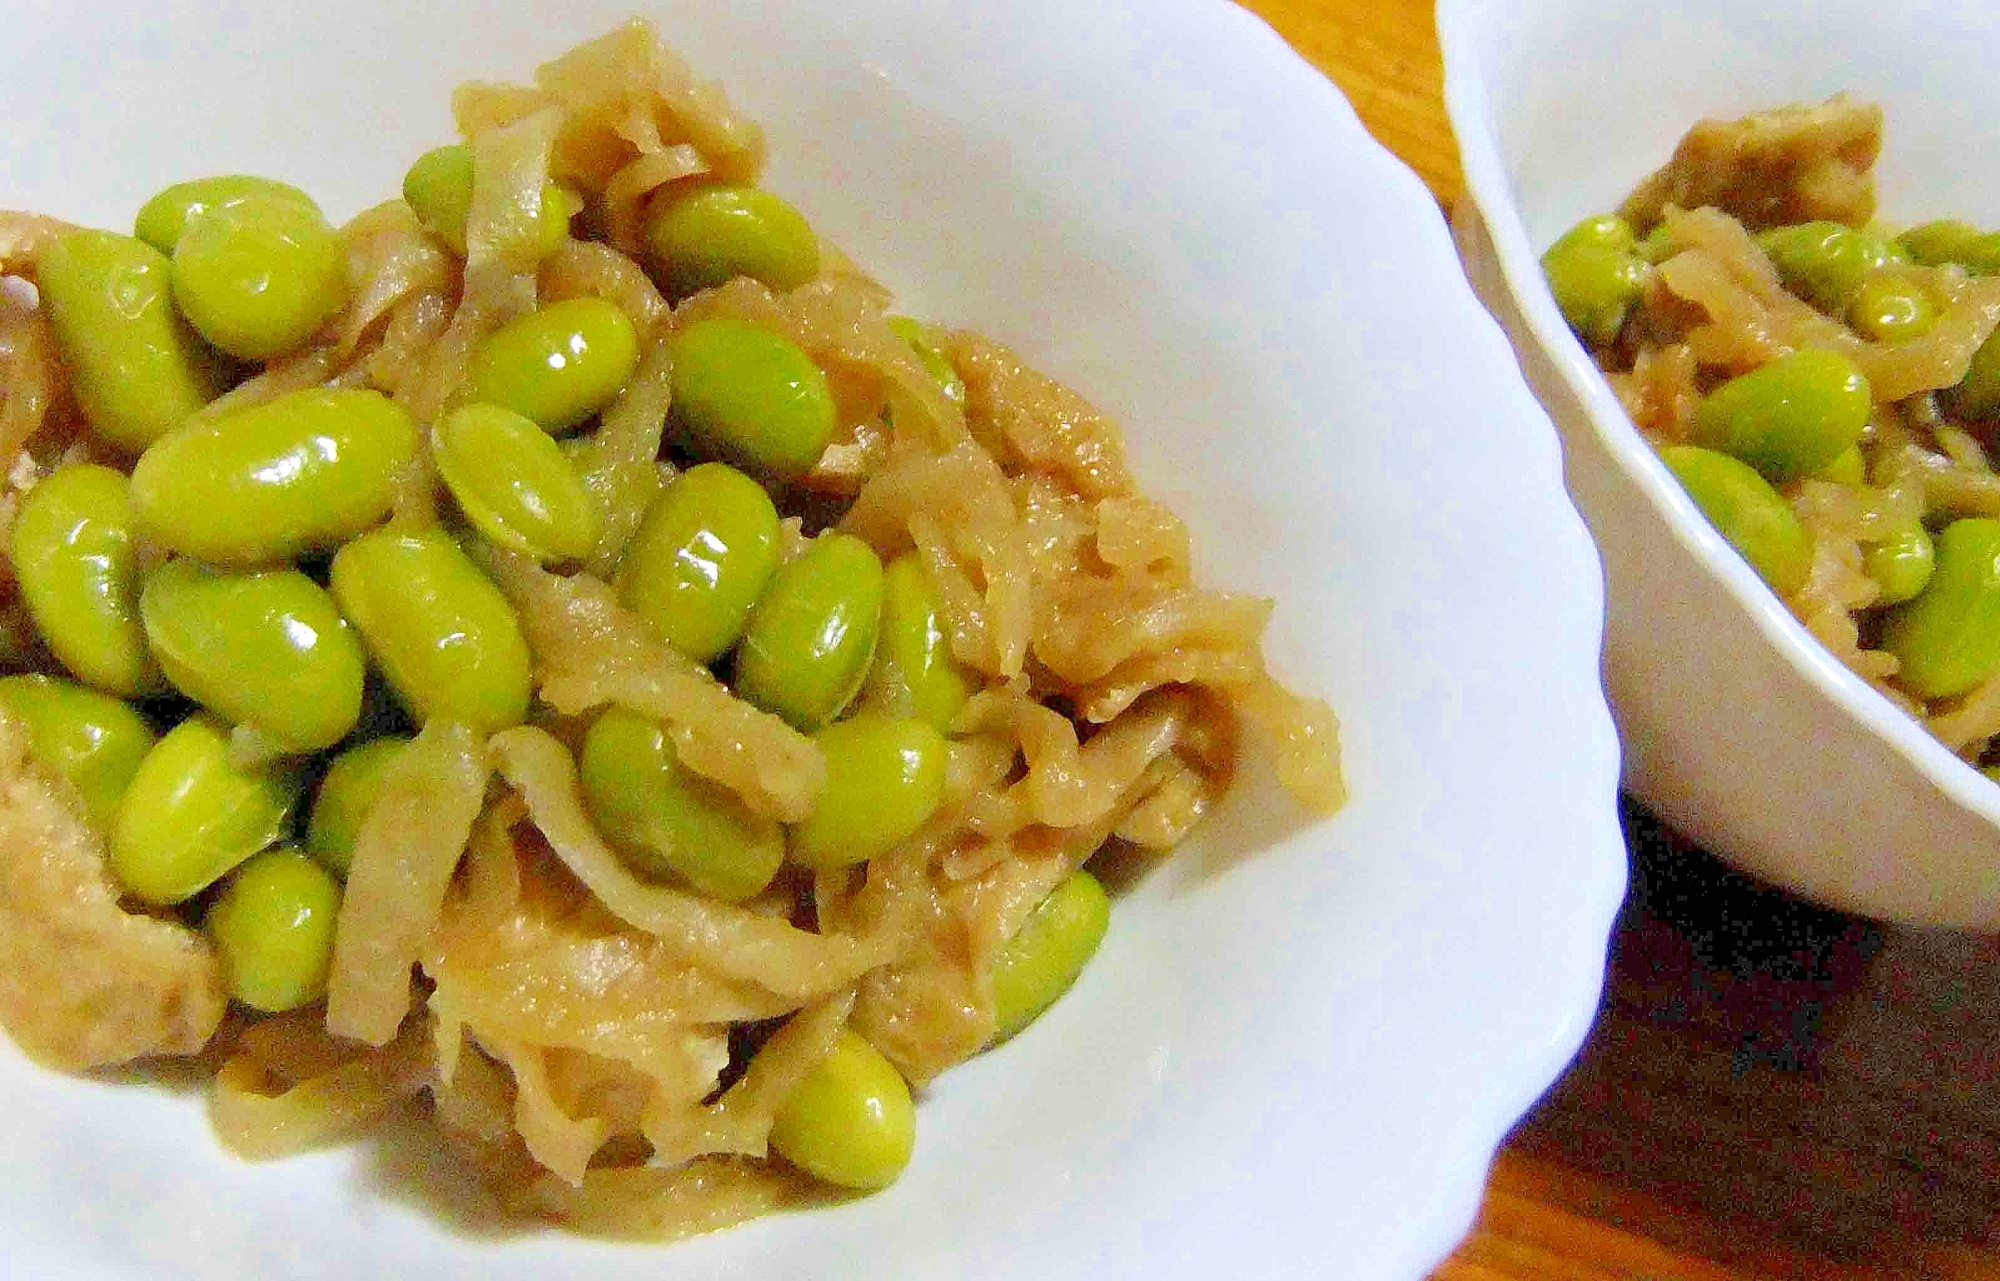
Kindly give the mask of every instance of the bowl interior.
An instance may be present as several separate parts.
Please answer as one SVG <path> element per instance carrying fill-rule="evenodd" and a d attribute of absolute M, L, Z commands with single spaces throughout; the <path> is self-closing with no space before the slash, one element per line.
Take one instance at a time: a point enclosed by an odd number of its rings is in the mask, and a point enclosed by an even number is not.
<path fill-rule="evenodd" d="M 14 1255 L 67 1275 L 308 1276 L 428 1266 L 500 1277 L 586 1276 L 641 1257 L 650 1275 L 956 1276 L 975 1258 L 983 1275 L 1114 1273 L 1277 1275 L 1313 1258 L 1352 1278 L 1417 1276 L 1464 1228 L 1494 1143 L 1573 1051 L 1594 1010 L 1605 932 L 1623 884 L 1614 741 L 1597 682 L 1598 564 L 1560 488 L 1554 436 L 1459 273 L 1437 211 L 1414 178 L 1368 141 L 1337 92 L 1252 18 L 1220 2 L 975 5 L 882 0 L 837 9 L 798 3 L 650 6 L 659 30 L 768 128 L 770 181 L 915 312 L 992 333 L 1123 420 L 1144 485 L 1189 519 L 1204 579 L 1278 599 L 1268 650 L 1279 673 L 1341 713 L 1352 805 L 1331 821 L 1304 823 L 1258 774 L 1197 839 L 1119 905 L 1110 942 L 1076 990 L 1030 1034 L 944 1078 L 923 1101 L 916 1163 L 892 1191 L 831 1212 L 789 1216 L 645 1256 L 543 1233 L 501 1233 L 428 1145 L 410 1135 L 254 1169 L 223 1158 L 207 1135 L 198 1092 L 48 1076 L 0 1049 L 0 1078 L 21 1102 L 0 1115 L 0 1143 L 32 1177 L 0 1181 L 0 1230 Z M 141 8 L 91 3 L 53 12 L 0 60 L 0 112 L 38 125 L 12 142 L 6 204 L 116 227 L 157 187 L 194 174 L 245 169 L 299 182 L 341 219 L 395 192 L 408 159 L 449 136 L 448 89 L 463 78 L 524 80 L 538 62 L 630 15 L 624 3 L 400 5 L 378 0 L 307 11 L 177 1 Z"/>
<path fill-rule="evenodd" d="M 2000 13 L 1973 2 L 1883 10 L 1851 0 L 1829 0 L 1809 6 L 1747 6 L 1701 0 L 1656 11 L 1565 0 L 1494 5 L 1452 4 L 1448 22 L 1459 32 L 1484 84 L 1484 105 L 1521 224 L 1537 251 L 1584 214 L 1611 208 L 1642 177 L 1664 161 L 1682 132 L 1698 118 L 1735 116 L 1785 103 L 1819 101 L 1839 91 L 1884 104 L 1887 138 L 1877 173 L 1882 216 L 1906 222 L 1954 215 L 1987 225 L 2000 220 L 2000 175 L 1973 160 L 1978 140 L 1989 135 L 1994 91 L 1986 54 L 2000 29 Z"/>

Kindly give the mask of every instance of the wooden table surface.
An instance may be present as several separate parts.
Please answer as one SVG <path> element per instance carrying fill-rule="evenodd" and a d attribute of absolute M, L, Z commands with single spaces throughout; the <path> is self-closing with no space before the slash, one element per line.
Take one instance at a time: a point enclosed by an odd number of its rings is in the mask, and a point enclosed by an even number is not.
<path fill-rule="evenodd" d="M 1960 1281 L 2000 1281 L 2000 940 L 1896 929 L 1821 910 L 1754 883 L 1683 843 L 1628 801 L 1625 816 L 1633 883 L 1612 938 L 1600 1015 L 1576 1063 L 1513 1132 L 1494 1165 L 1474 1230 L 1431 1281 L 1855 1281 L 1914 1276 Z M 1441 100 L 1441 69 L 1430 0 L 1243 0 L 1342 87 L 1370 131 L 1417 172 L 1448 209 L 1463 191 L 1457 155 Z"/>

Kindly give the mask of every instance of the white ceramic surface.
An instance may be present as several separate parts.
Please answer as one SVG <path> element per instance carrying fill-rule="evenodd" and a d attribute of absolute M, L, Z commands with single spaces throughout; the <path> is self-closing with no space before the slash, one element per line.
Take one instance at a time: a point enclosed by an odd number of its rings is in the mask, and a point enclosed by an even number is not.
<path fill-rule="evenodd" d="M 1612 208 L 1696 120 L 1848 92 L 1885 104 L 1888 136 L 1877 172 L 1882 215 L 1907 222 L 1947 215 L 2000 224 L 2000 169 L 1979 161 L 1996 137 L 1990 52 L 2000 29 L 2000 9 L 1975 3 L 1885 8 L 1850 0 L 1791 5 L 1696 0 L 1665 6 L 1616 6 L 1589 0 L 1440 0 L 1448 109 L 1460 145 L 1470 200 L 1456 224 L 1470 277 L 1513 337 L 1527 376 L 1563 432 L 1568 485 L 1601 547 L 1608 580 L 1605 676 L 1623 738 L 1627 785 L 1680 830 L 1751 871 L 1836 907 L 1907 922 L 1981 928 L 2000 925 L 2000 790 L 1953 756 L 1823 650 L 1699 514 L 1639 435 L 1557 311 L 1539 273 L 1538 252 L 1580 217 Z"/>
<path fill-rule="evenodd" d="M 898 1186 L 872 1199 L 657 1250 L 483 1230 L 477 1202 L 417 1136 L 253 1168 L 224 1158 L 209 1137 L 198 1092 L 44 1074 L 0 1048 L 0 1277 L 13 1278 L 602 1277 L 1420 1277 L 1468 1225 L 1495 1142 L 1572 1054 L 1591 1018 L 1625 864 L 1613 810 L 1616 745 L 1598 684 L 1599 565 L 1560 487 L 1557 444 L 1494 326 L 1466 289 L 1437 209 L 1414 177 L 1368 140 L 1338 92 L 1247 13 L 1213 0 L 695 4 L 644 5 L 671 39 L 766 123 L 775 148 L 770 180 L 917 310 L 995 333 L 1126 420 L 1141 475 L 1191 521 L 1205 577 L 1279 598 L 1269 649 L 1280 672 L 1340 709 L 1353 804 L 1334 820 L 1303 825 L 1258 776 L 1193 844 L 1119 906 L 1109 942 L 1075 991 L 1029 1034 L 948 1076 L 922 1100 L 916 1161 Z M 300 181 L 342 217 L 393 191 L 409 158 L 448 135 L 448 88 L 463 77 L 511 78 L 626 14 L 620 2 L 447 4 L 31 3 L 0 51 L 0 203 L 115 225 L 168 180 L 241 168 Z"/>

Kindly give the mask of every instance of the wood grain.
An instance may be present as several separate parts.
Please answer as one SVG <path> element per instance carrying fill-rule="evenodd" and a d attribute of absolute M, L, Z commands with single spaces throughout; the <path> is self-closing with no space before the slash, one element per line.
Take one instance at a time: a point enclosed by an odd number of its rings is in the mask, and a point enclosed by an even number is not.
<path fill-rule="evenodd" d="M 1681 841 L 1628 800 L 1624 809 L 1633 881 L 1612 941 L 1600 1014 L 1578 1059 L 1512 1134 L 1494 1165 L 1474 1229 L 1430 1281 L 1878 1281 L 1909 1276 L 1947 1281 L 2000 1281 L 2000 944 L 1991 939 L 1889 928 L 1822 910 L 1756 884 Z M 1441 65 L 1429 0 L 1245 0 L 1307 59 L 1338 83 L 1375 137 L 1412 167 L 1447 207 L 1462 193 L 1462 175 L 1441 100 Z"/>
<path fill-rule="evenodd" d="M 1341 88 L 1370 132 L 1417 173 L 1447 207 L 1463 191 L 1457 149 L 1442 107 L 1442 66 L 1430 4 L 1404 0 L 1375 0 L 1371 3 L 1341 3 L 1336 0 L 1249 0 L 1244 6 L 1262 17 L 1302 55 L 1334 80 Z"/>

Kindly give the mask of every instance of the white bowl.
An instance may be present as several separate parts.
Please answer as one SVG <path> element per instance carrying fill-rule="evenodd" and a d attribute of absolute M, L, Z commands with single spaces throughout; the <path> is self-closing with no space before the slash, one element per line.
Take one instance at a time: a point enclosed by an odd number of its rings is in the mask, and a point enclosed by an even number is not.
<path fill-rule="evenodd" d="M 1888 131 L 1876 182 L 1884 216 L 1910 221 L 1951 216 L 2000 223 L 2000 171 L 1978 162 L 2000 103 L 1989 61 L 1996 11 L 1973 3 L 1886 8 L 1847 0 L 1788 6 L 1705 0 L 1662 6 L 1617 6 L 1582 0 L 1440 0 L 1448 108 L 1460 147 L 1470 200 L 1456 219 L 1469 276 L 1513 338 L 1525 372 L 1562 431 L 1569 488 L 1595 534 L 1608 574 L 1605 677 L 1624 744 L 1626 784 L 1679 830 L 1755 874 L 1841 909 L 1904 922 L 1978 928 L 2000 925 L 2000 792 L 1824 651 L 1703 518 L 1643 440 L 1561 318 L 1539 272 L 1538 252 L 1581 216 L 1612 209 L 1694 122 L 1847 91 L 1885 105 Z"/>
<path fill-rule="evenodd" d="M 1305 824 L 1256 776 L 1193 844 L 1117 906 L 1111 938 L 1078 987 L 1029 1034 L 947 1076 L 922 1099 L 915 1164 L 890 1191 L 835 1210 L 786 1216 L 665 1249 L 463 1230 L 467 1195 L 418 1136 L 253 1167 L 227 1159 L 210 1139 L 199 1093 L 46 1074 L 0 1049 L 0 1275 L 26 1277 L 691 1277 L 1419 1277 L 1464 1231 L 1499 1137 L 1569 1058 L 1591 1020 L 1625 863 L 1614 814 L 1615 740 L 1598 684 L 1599 565 L 1561 488 L 1555 436 L 1462 277 L 1438 210 L 1416 179 L 1368 139 L 1338 92 L 1257 20 L 1220 1 L 713 3 L 643 5 L 667 37 L 767 125 L 775 156 L 769 180 L 918 311 L 1008 340 L 1125 421 L 1144 482 L 1189 518 L 1205 578 L 1278 598 L 1269 649 L 1280 673 L 1341 711 L 1352 804 L 1333 820 Z M 305 7 L 172 1 L 46 7 L 0 51 L 0 117 L 10 121 L 4 203 L 118 227 L 153 189 L 190 174 L 249 169 L 302 182 L 341 218 L 394 191 L 410 158 L 449 135 L 448 91 L 461 78 L 524 79 L 538 62 L 626 17 L 630 0 L 414 5 L 378 0 Z"/>

